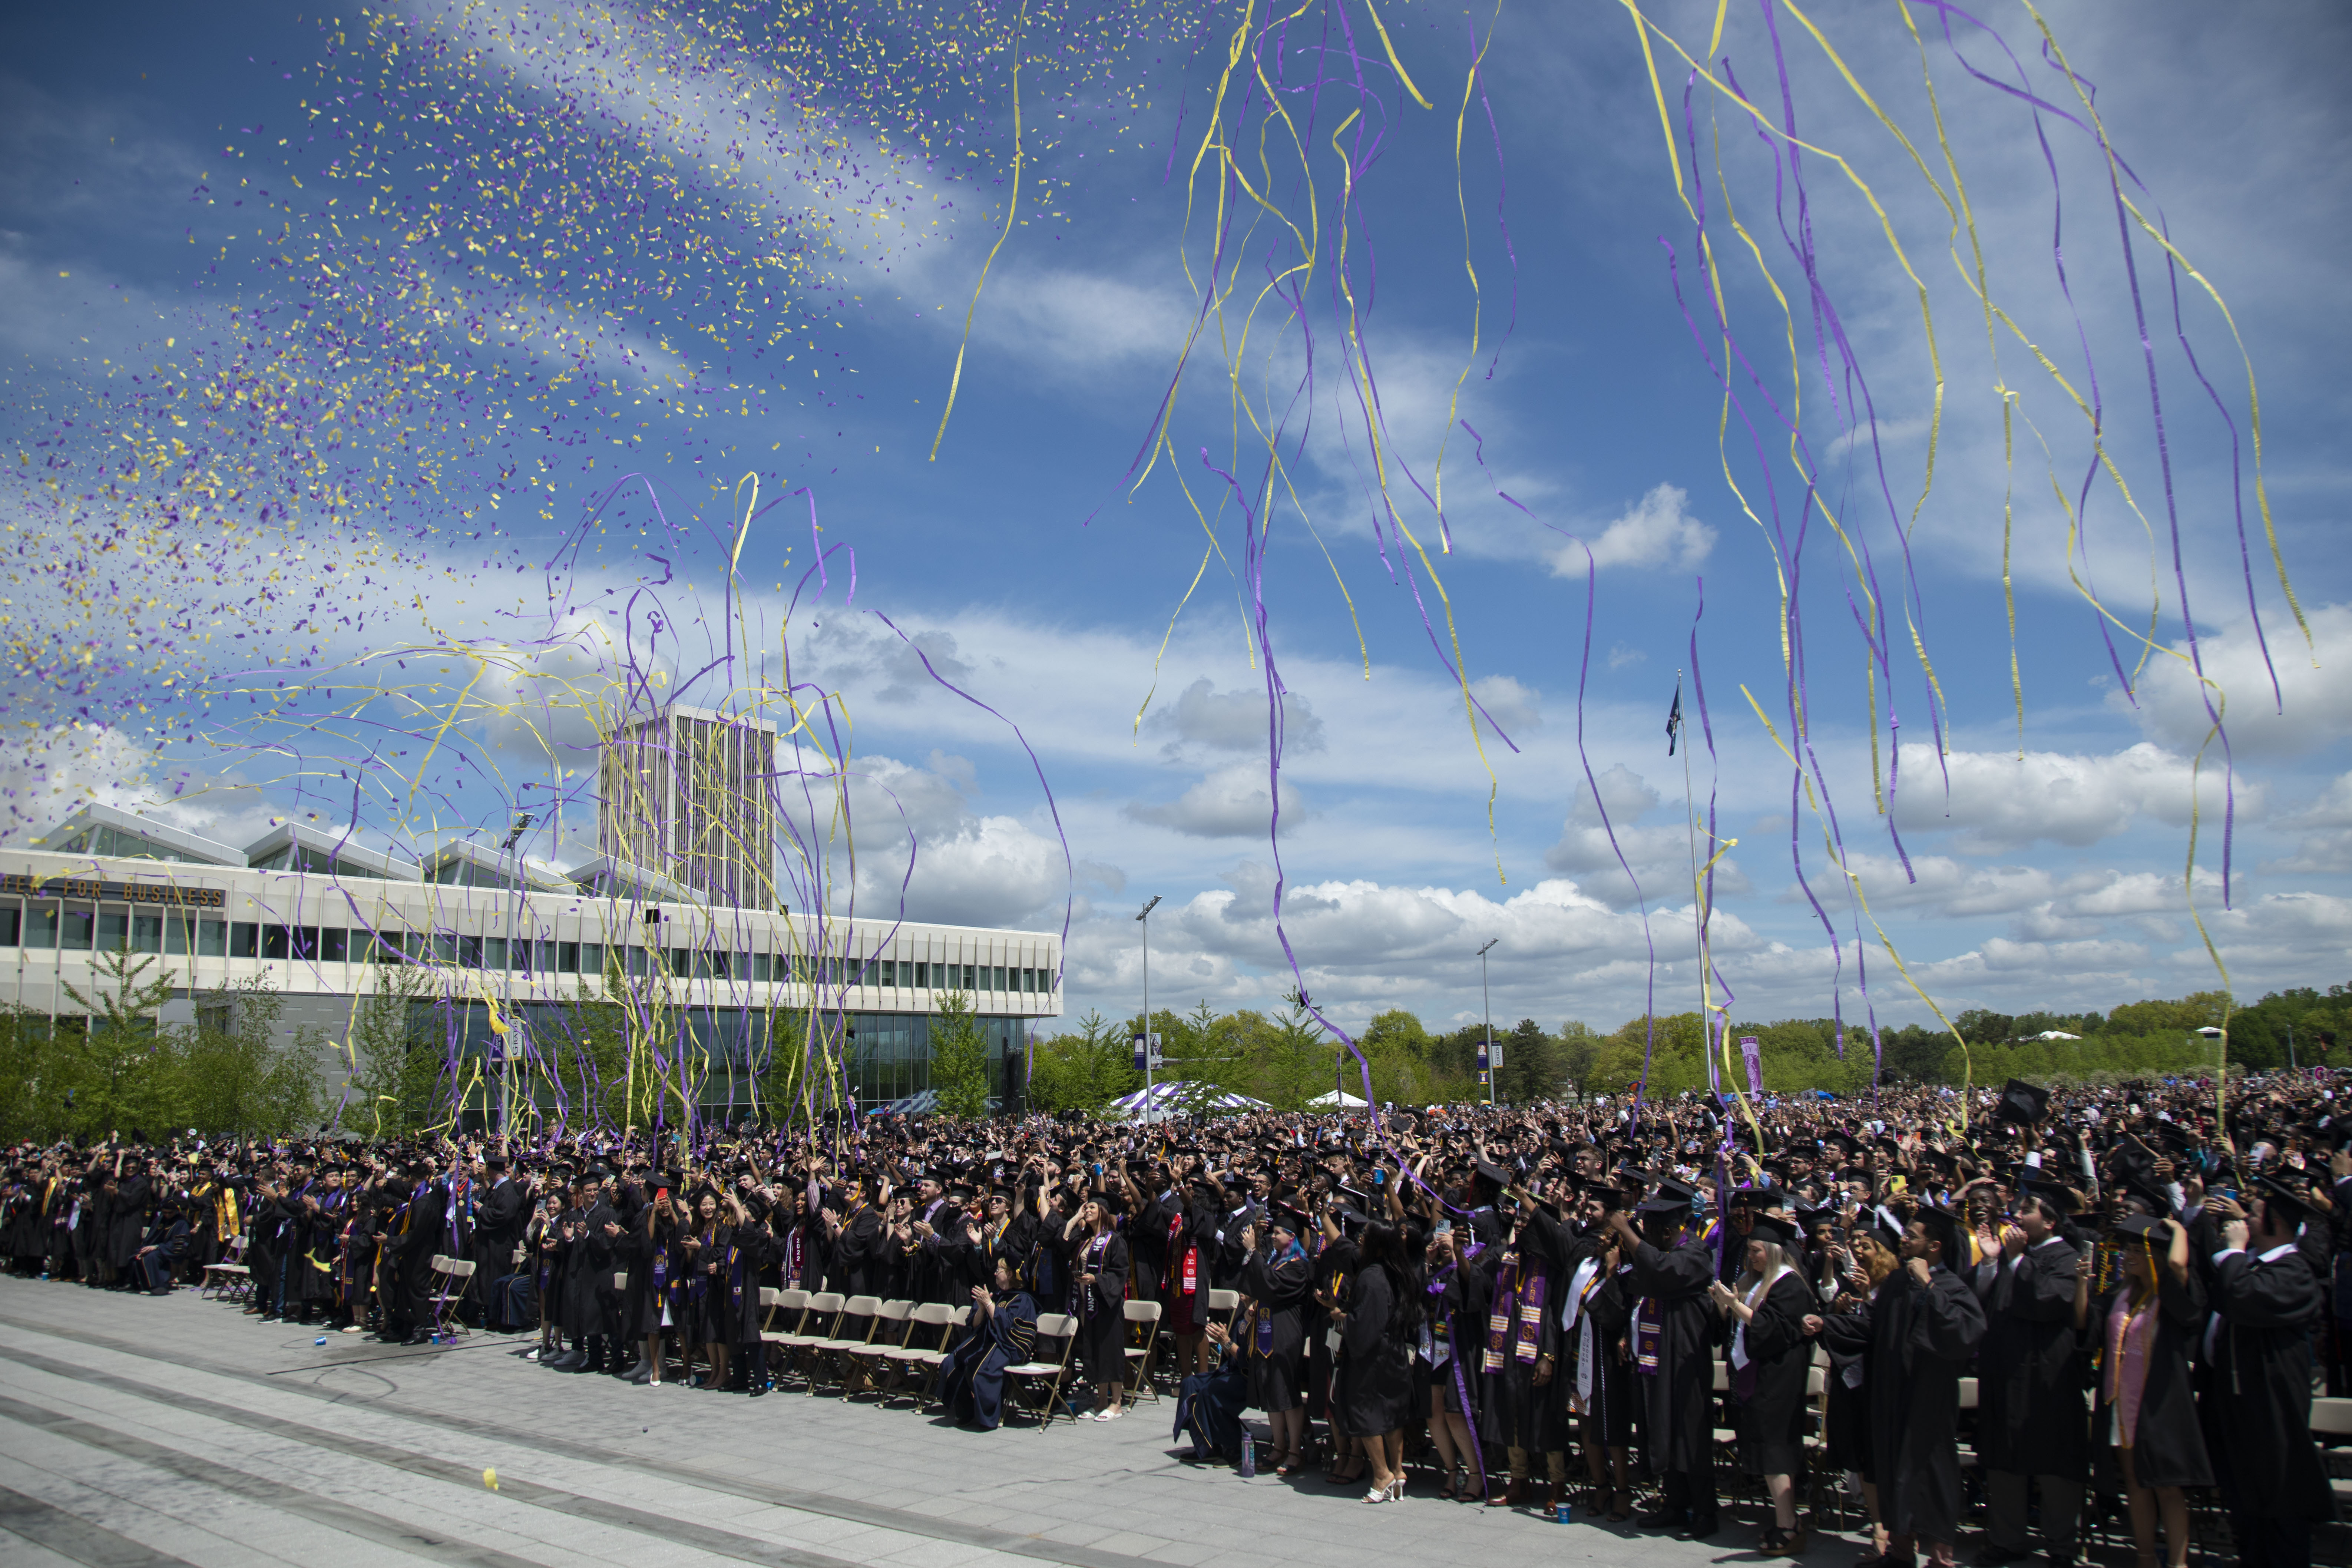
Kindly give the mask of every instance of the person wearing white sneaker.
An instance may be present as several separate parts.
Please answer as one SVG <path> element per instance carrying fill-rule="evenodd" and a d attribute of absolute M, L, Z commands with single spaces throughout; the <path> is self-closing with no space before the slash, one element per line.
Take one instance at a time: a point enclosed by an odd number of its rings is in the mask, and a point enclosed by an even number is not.
<path fill-rule="evenodd" d="M 1078 1344 L 1086 1380 L 1097 1386 L 1098 1405 L 1093 1419 L 1117 1419 L 1125 1377 L 1125 1300 L 1129 1255 L 1125 1240 L 1115 1232 L 1109 1206 L 1089 1197 L 1063 1229 L 1063 1249 L 1075 1279 L 1076 1314 L 1079 1318 Z"/>

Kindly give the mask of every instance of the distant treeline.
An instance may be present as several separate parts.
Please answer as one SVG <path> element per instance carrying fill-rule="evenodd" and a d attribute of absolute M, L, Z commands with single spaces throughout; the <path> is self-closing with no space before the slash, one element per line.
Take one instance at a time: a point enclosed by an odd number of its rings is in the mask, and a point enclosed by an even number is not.
<path fill-rule="evenodd" d="M 1730 1037 L 1758 1038 L 1764 1089 L 1775 1094 L 1822 1089 L 1846 1096 L 1868 1091 L 1873 1082 L 1924 1084 L 2191 1074 L 2215 1070 L 2222 1042 L 2199 1031 L 2226 1026 L 2230 1064 L 2251 1070 L 2344 1063 L 2335 1054 L 2339 1037 L 2352 1040 L 2352 986 L 2276 991 L 2246 1006 L 2218 992 L 2130 1003 L 2108 1012 L 2003 1015 L 1976 1008 L 1953 1016 L 1951 1029 L 1909 1025 L 1872 1032 L 1850 1018 L 1840 1025 L 1829 1018 L 1733 1023 Z M 1275 1016 L 1246 1010 L 1219 1015 L 1204 1002 L 1189 1013 L 1154 1012 L 1166 1064 L 1157 1078 L 1190 1083 L 1197 1094 L 1234 1093 L 1293 1110 L 1336 1089 L 1361 1097 L 1366 1073 L 1295 1008 Z M 1627 1091 L 1644 1079 L 1653 1096 L 1708 1089 L 1710 1079 L 1699 1013 L 1633 1018 L 1603 1035 L 1573 1019 L 1550 1031 L 1530 1018 L 1495 1034 L 1502 1062 L 1494 1085 L 1497 1099 L 1513 1102 Z M 1375 1016 L 1360 1037 L 1375 1101 L 1425 1103 L 1486 1098 L 1475 1073 L 1482 1026 L 1432 1034 L 1415 1015 L 1399 1008 Z M 1035 1110 L 1097 1110 L 1142 1085 L 1131 1047 L 1141 1019 L 1107 1020 L 1096 1014 L 1037 1046 L 1029 1095 Z"/>

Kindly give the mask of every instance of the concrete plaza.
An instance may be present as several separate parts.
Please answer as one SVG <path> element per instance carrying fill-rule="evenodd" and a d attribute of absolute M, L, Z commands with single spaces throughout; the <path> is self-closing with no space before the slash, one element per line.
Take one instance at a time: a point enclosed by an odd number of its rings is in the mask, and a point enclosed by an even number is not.
<path fill-rule="evenodd" d="M 1334 1568 L 1420 1568 L 1467 1561 L 1664 1565 L 1754 1561 L 1755 1514 L 1737 1510 L 1717 1539 L 1696 1544 L 1417 1496 L 1375 1510 L 1315 1475 L 1290 1481 L 1179 1463 L 1167 1400 L 1121 1421 L 965 1432 L 908 1407 L 780 1391 L 761 1399 L 549 1373 L 517 1358 L 528 1342 L 478 1334 L 450 1347 L 409 1350 L 255 1319 L 185 1289 L 162 1300 L 10 1278 L 0 1284 L 0 1563 L 196 1564 L 213 1568 L 285 1563 L 317 1568 L 420 1561 L 499 1568 L 589 1562 L 651 1568 L 727 1560 L 814 1568 L 889 1563 L 909 1568 L 1135 1568 L 1243 1562 Z M 1853 1537 L 1816 1536 L 1808 1559 L 1841 1567 L 1856 1554 Z"/>

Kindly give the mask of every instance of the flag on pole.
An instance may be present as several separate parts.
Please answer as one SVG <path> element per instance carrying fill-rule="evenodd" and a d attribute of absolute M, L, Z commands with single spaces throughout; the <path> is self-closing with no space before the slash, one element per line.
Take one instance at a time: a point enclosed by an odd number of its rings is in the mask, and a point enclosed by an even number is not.
<path fill-rule="evenodd" d="M 1669 757 L 1675 755 L 1676 743 L 1682 721 L 1680 681 L 1679 677 L 1666 721 L 1665 728 L 1669 740 Z"/>

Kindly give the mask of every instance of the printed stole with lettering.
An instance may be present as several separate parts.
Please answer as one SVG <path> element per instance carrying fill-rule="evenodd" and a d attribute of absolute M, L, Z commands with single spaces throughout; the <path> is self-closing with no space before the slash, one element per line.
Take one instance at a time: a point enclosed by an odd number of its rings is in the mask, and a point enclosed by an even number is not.
<path fill-rule="evenodd" d="M 1547 1280 L 1540 1269 L 1522 1276 L 1520 1258 L 1507 1259 L 1498 1276 L 1487 1319 L 1486 1339 L 1481 1363 L 1481 1373 L 1492 1373 L 1502 1370 L 1507 1358 L 1531 1367 L 1537 1363 Z"/>

